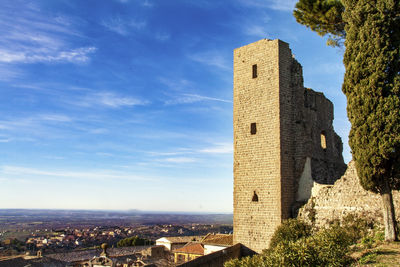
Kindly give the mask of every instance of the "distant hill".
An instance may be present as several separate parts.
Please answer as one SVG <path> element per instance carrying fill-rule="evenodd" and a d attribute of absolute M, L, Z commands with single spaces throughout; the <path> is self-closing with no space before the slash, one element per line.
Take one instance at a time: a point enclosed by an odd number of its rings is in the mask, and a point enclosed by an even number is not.
<path fill-rule="evenodd" d="M 55 221 L 84 222 L 105 221 L 110 222 L 115 221 L 122 224 L 127 223 L 137 223 L 144 224 L 148 223 L 161 224 L 165 223 L 169 224 L 180 223 L 227 224 L 232 224 L 233 218 L 232 214 L 213 213 L 185 212 L 148 211 L 132 210 L 124 211 L 102 210 L 58 210 L 36 209 L 0 209 L 0 222 L 26 222 L 37 221 L 46 222 Z"/>

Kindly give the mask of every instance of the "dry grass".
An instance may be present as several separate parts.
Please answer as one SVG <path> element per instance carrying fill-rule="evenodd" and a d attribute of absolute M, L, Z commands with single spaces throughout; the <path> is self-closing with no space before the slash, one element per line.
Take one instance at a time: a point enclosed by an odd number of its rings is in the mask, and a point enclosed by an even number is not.
<path fill-rule="evenodd" d="M 392 242 L 390 243 L 382 243 L 372 248 L 367 249 L 363 249 L 357 250 L 350 255 L 356 262 L 351 266 L 368 266 L 383 267 L 400 266 L 400 242 Z"/>

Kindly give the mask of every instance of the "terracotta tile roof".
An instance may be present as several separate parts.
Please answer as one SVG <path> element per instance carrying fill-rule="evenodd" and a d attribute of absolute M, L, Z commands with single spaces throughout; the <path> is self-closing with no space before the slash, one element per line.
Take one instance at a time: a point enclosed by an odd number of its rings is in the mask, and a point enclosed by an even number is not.
<path fill-rule="evenodd" d="M 203 236 L 177 236 L 173 237 L 162 237 L 168 240 L 172 243 L 187 243 L 193 241 L 198 241 L 202 240 Z"/>
<path fill-rule="evenodd" d="M 233 244 L 233 235 L 229 234 L 207 234 L 201 241 L 202 244 L 216 245 L 225 246 L 232 246 Z"/>
<path fill-rule="evenodd" d="M 0 267 L 27 267 L 25 266 L 38 267 L 48 266 L 57 267 L 64 267 L 66 266 L 66 262 L 64 262 L 52 259 L 45 257 L 41 257 L 43 258 L 36 258 L 27 260 L 22 258 L 16 258 L 8 260 L 0 261 Z"/>
<path fill-rule="evenodd" d="M 47 254 L 46 257 L 66 262 L 71 262 L 82 261 L 91 259 L 96 256 L 99 256 L 102 250 L 100 249 L 89 249 L 91 250 L 75 251 L 52 254 Z M 108 255 L 111 258 L 129 255 L 139 252 L 146 249 L 151 246 L 134 246 L 132 247 L 111 248 L 107 249 Z"/>
<path fill-rule="evenodd" d="M 181 248 L 175 250 L 174 253 L 178 253 L 176 252 L 182 253 L 193 254 L 200 255 L 204 255 L 204 248 L 202 244 L 198 243 L 188 243 L 188 244 Z"/>

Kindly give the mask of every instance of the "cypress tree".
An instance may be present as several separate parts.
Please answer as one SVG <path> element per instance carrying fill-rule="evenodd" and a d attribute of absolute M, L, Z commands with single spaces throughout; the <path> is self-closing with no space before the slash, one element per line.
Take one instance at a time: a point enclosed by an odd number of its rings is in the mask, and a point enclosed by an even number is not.
<path fill-rule="evenodd" d="M 399 2 L 395 0 L 342 0 L 345 8 L 343 17 L 346 22 L 346 33 L 344 61 L 346 70 L 342 89 L 347 98 L 347 107 L 348 117 L 352 125 L 349 137 L 349 142 L 361 184 L 364 189 L 380 194 L 382 199 L 386 240 L 396 240 L 396 225 L 392 195 L 392 189 L 400 190 L 400 178 L 400 57 L 399 53 L 400 43 L 400 15 Z"/>
<path fill-rule="evenodd" d="M 345 46 L 344 63 L 346 70 L 342 89 L 347 98 L 347 107 L 348 117 L 352 125 L 349 137 L 349 142 L 355 162 L 360 182 L 364 189 L 380 194 L 382 198 L 385 230 L 385 241 L 396 240 L 396 225 L 392 195 L 392 190 L 400 190 L 400 47 L 400 4 L 398 0 L 298 0 L 294 14 L 298 22 L 310 28 L 323 36 L 327 34 L 331 36 L 331 44 L 338 45 L 338 40 L 345 39 Z M 335 12 L 340 11 L 340 15 Z"/>

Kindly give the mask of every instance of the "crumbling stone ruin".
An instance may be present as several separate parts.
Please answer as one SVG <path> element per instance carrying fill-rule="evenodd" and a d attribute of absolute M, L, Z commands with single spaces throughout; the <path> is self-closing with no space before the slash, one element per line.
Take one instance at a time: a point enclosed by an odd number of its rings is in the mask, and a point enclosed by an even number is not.
<path fill-rule="evenodd" d="M 304 220 L 314 224 L 316 227 L 323 228 L 332 221 L 342 219 L 350 213 L 361 218 L 379 223 L 383 226 L 382 200 L 380 195 L 364 190 L 360 184 L 355 165 L 353 161 L 349 163 L 345 174 L 331 186 L 325 186 L 318 191 L 300 210 L 299 217 Z M 400 220 L 400 191 L 393 191 L 393 199 L 395 208 L 396 220 Z"/>
<path fill-rule="evenodd" d="M 333 104 L 321 94 L 303 86 L 302 67 L 293 57 L 288 44 L 282 41 L 264 39 L 257 42 L 235 49 L 234 54 L 234 213 L 234 243 L 239 243 L 259 253 L 267 247 L 274 230 L 285 219 L 296 216 L 297 209 L 308 200 L 317 184 L 333 184 L 347 169 L 342 157 L 342 143 L 340 137 L 335 133 L 332 125 L 333 117 Z"/>

